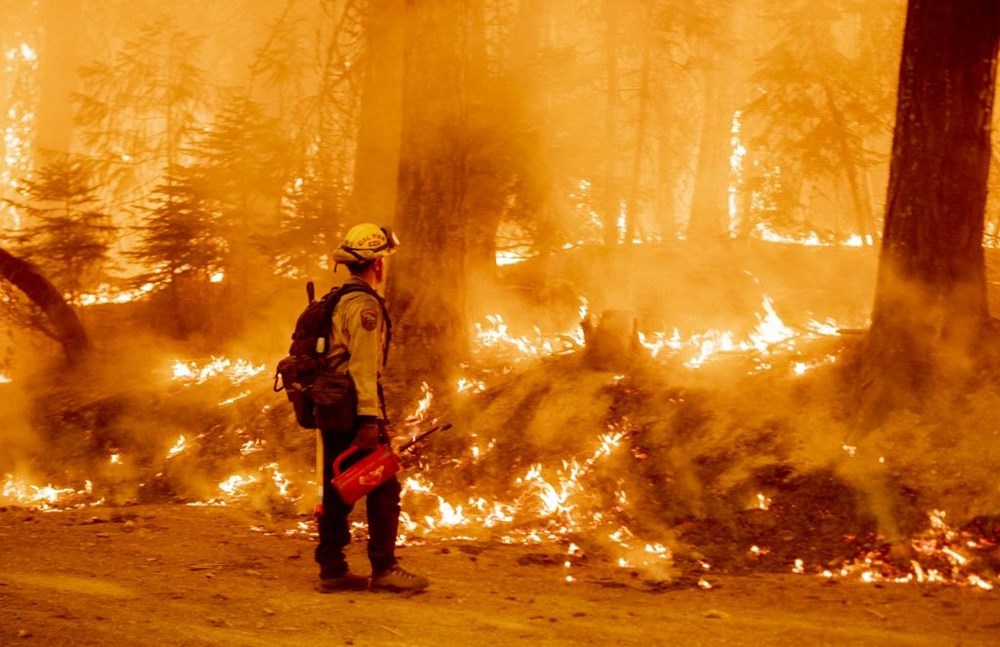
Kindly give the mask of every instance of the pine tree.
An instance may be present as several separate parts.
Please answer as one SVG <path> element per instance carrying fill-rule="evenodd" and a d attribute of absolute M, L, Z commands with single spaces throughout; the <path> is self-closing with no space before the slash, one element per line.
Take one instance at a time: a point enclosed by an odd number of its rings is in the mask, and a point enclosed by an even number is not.
<path fill-rule="evenodd" d="M 150 206 L 143 210 L 138 243 L 129 255 L 148 270 L 135 277 L 137 284 L 152 283 L 165 293 L 170 313 L 159 322 L 168 321 L 167 329 L 182 338 L 205 323 L 203 314 L 212 306 L 207 297 L 207 288 L 212 279 L 224 266 L 227 248 L 220 226 L 218 213 L 213 210 L 205 188 L 196 175 L 181 167 L 174 167 L 168 172 L 165 182 L 155 189 L 150 200 Z"/>
<path fill-rule="evenodd" d="M 834 213 L 833 235 L 843 238 L 854 233 L 869 241 L 876 231 L 866 175 L 873 166 L 886 163 L 894 86 L 893 67 L 899 59 L 885 42 L 895 42 L 902 22 L 895 2 L 843 3 L 835 0 L 774 2 L 761 18 L 774 29 L 769 47 L 760 54 L 752 83 L 758 95 L 745 106 L 743 118 L 744 139 L 750 152 L 747 163 L 757 166 L 746 173 L 756 177 L 745 190 L 757 192 L 754 216 L 785 230 L 801 225 L 809 216 L 801 215 L 810 189 L 823 191 L 840 183 L 846 184 L 854 222 L 842 223 Z M 811 230 L 823 228 L 812 222 L 805 225 Z"/>
<path fill-rule="evenodd" d="M 19 254 L 37 264 L 53 283 L 71 300 L 89 287 L 93 287 L 102 277 L 116 230 L 111 224 L 111 217 L 98 208 L 97 190 L 93 182 L 93 163 L 84 159 L 61 156 L 46 164 L 34 178 L 24 180 L 21 184 L 25 202 L 19 206 L 29 223 L 17 236 Z"/>
<path fill-rule="evenodd" d="M 198 65 L 201 40 L 185 32 L 167 18 L 147 25 L 118 51 L 112 62 L 100 61 L 80 67 L 80 91 L 74 95 L 76 106 L 74 122 L 85 149 L 98 163 L 98 171 L 109 192 L 108 201 L 125 209 L 146 207 L 145 201 L 167 170 L 185 162 L 183 149 L 192 141 L 212 102 L 214 93 L 204 82 L 204 73 Z"/>

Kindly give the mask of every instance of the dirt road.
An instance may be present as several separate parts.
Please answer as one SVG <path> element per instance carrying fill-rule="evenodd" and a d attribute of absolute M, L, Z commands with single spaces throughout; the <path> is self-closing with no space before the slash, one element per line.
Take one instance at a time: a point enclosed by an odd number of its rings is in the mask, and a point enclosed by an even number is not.
<path fill-rule="evenodd" d="M 404 547 L 400 552 L 405 565 L 432 577 L 431 589 L 409 598 L 368 592 L 322 595 L 313 592 L 312 541 L 288 519 L 267 521 L 239 508 L 158 505 L 92 508 L 46 513 L 11 508 L 0 512 L 0 644 L 75 645 L 292 645 L 365 644 L 424 645 L 501 643 L 549 644 L 910 645 L 1000 645 L 1000 595 L 995 592 L 935 585 L 870 585 L 857 580 L 830 581 L 816 576 L 785 574 L 730 576 L 708 573 L 709 590 L 689 581 L 672 586 L 652 586 L 626 570 L 592 561 L 572 566 L 573 583 L 568 583 L 560 547 L 450 542 Z M 360 541 L 352 545 L 354 569 L 365 571 Z"/>

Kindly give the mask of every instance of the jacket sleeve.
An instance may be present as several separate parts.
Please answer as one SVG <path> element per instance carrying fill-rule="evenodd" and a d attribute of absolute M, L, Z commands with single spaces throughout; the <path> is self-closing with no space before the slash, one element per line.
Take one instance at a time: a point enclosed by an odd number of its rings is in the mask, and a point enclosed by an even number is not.
<path fill-rule="evenodd" d="M 345 323 L 349 337 L 348 344 L 349 357 L 348 368 L 357 392 L 358 401 L 356 415 L 382 417 L 378 393 L 378 383 L 382 362 L 384 326 L 385 324 L 381 308 L 375 298 L 366 294 L 361 294 L 344 304 L 347 310 Z"/>

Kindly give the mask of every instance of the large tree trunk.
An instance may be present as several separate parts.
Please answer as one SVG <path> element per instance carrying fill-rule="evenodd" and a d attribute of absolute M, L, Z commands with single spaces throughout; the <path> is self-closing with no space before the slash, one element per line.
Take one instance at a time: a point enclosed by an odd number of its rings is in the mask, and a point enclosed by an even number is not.
<path fill-rule="evenodd" d="M 688 239 L 702 241 L 719 241 L 730 237 L 729 189 L 731 167 L 730 160 L 733 117 L 737 106 L 736 89 L 737 71 L 734 62 L 740 60 L 737 3 L 721 2 L 715 5 L 713 16 L 717 22 L 717 42 L 705 45 L 711 50 L 705 76 L 704 115 L 697 160 L 688 233 Z"/>
<path fill-rule="evenodd" d="M 726 99 L 728 78 L 724 68 L 726 64 L 719 55 L 716 68 L 707 73 L 705 111 L 698 154 L 690 220 L 688 228 L 688 238 L 696 241 L 719 240 L 728 237 L 728 195 L 730 134 L 732 114 Z"/>
<path fill-rule="evenodd" d="M 394 217 L 400 149 L 402 86 L 404 23 L 404 0 L 378 0 L 370 3 L 365 34 L 364 80 L 361 97 L 357 151 L 355 162 L 355 183 L 352 198 L 352 206 L 359 219 L 387 223 Z"/>
<path fill-rule="evenodd" d="M 619 237 L 618 222 L 620 210 L 620 202 L 617 178 L 618 144 L 617 114 L 619 100 L 618 57 L 618 14 L 621 8 L 611 0 L 604 0 L 602 7 L 605 23 L 605 60 L 606 78 L 604 190 L 602 202 L 603 222 L 603 239 L 606 250 L 609 254 L 617 244 Z"/>
<path fill-rule="evenodd" d="M 990 130 L 1000 26 L 1000 3 L 975 0 L 910 0 L 905 30 L 884 233 L 871 326 L 861 360 L 860 429 L 877 426 L 892 409 L 915 406 L 951 388 L 962 390 L 988 319 L 984 256 L 982 241 L 990 152 Z"/>
<path fill-rule="evenodd" d="M 74 89 L 79 54 L 77 50 L 80 38 L 81 6 L 79 0 L 49 0 L 43 4 L 43 17 L 45 21 L 44 54 L 41 58 L 41 96 L 38 102 L 37 129 L 34 145 L 37 152 L 42 155 L 64 155 L 70 152 L 72 125 L 72 112 L 71 95 Z"/>
<path fill-rule="evenodd" d="M 7 280 L 20 290 L 34 303 L 39 306 L 47 317 L 56 334 L 56 339 L 62 346 L 68 361 L 72 364 L 79 363 L 86 355 L 89 350 L 89 341 L 85 331 L 75 313 L 62 297 L 58 291 L 41 273 L 36 266 L 0 248 L 0 279 Z"/>
<path fill-rule="evenodd" d="M 466 321 L 466 226 L 465 199 L 468 188 L 469 139 L 468 98 L 469 31 L 478 0 L 407 0 L 407 34 L 404 55 L 403 117 L 396 222 L 402 242 L 399 253 L 391 261 L 389 298 L 393 309 L 396 335 L 395 357 L 417 384 L 424 379 L 441 387 L 468 352 L 468 329 Z"/>
<path fill-rule="evenodd" d="M 651 50 L 652 44 L 648 42 L 644 44 L 640 69 L 640 80 L 637 100 L 639 104 L 634 147 L 629 182 L 626 223 L 624 244 L 628 247 L 632 245 L 637 233 L 641 233 L 638 220 L 639 210 L 639 199 L 643 164 L 646 151 L 649 105 L 651 101 L 650 93 L 651 83 Z M 654 14 L 648 2 L 644 4 L 645 17 L 649 18 Z"/>
<path fill-rule="evenodd" d="M 466 31 L 468 42 L 464 52 L 467 80 L 464 90 L 475 109 L 469 117 L 467 136 L 473 144 L 467 159 L 467 180 L 464 204 L 466 252 L 466 285 L 469 292 L 468 307 L 481 306 L 495 294 L 497 230 L 514 180 L 523 164 L 522 155 L 507 151 L 511 144 L 507 129 L 516 124 L 522 107 L 507 89 L 509 80 L 503 73 L 490 70 L 487 61 L 487 40 L 484 11 L 472 11 Z M 482 295 L 478 304 L 474 303 L 474 295 Z"/>

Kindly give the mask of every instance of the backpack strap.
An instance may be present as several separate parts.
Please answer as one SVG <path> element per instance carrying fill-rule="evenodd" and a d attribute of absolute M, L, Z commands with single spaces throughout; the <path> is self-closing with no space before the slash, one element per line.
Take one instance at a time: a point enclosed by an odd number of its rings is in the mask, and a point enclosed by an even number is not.
<path fill-rule="evenodd" d="M 364 292 L 374 297 L 380 306 L 386 326 L 386 332 L 383 350 L 383 367 L 387 363 L 392 325 L 384 299 L 372 288 L 366 283 L 351 282 L 332 289 L 329 294 L 330 298 L 327 301 L 325 316 L 326 321 L 331 320 L 334 312 L 341 299 L 348 294 L 356 292 Z M 343 361 L 348 358 L 346 354 Z M 339 362 L 337 366 L 343 363 Z"/>

